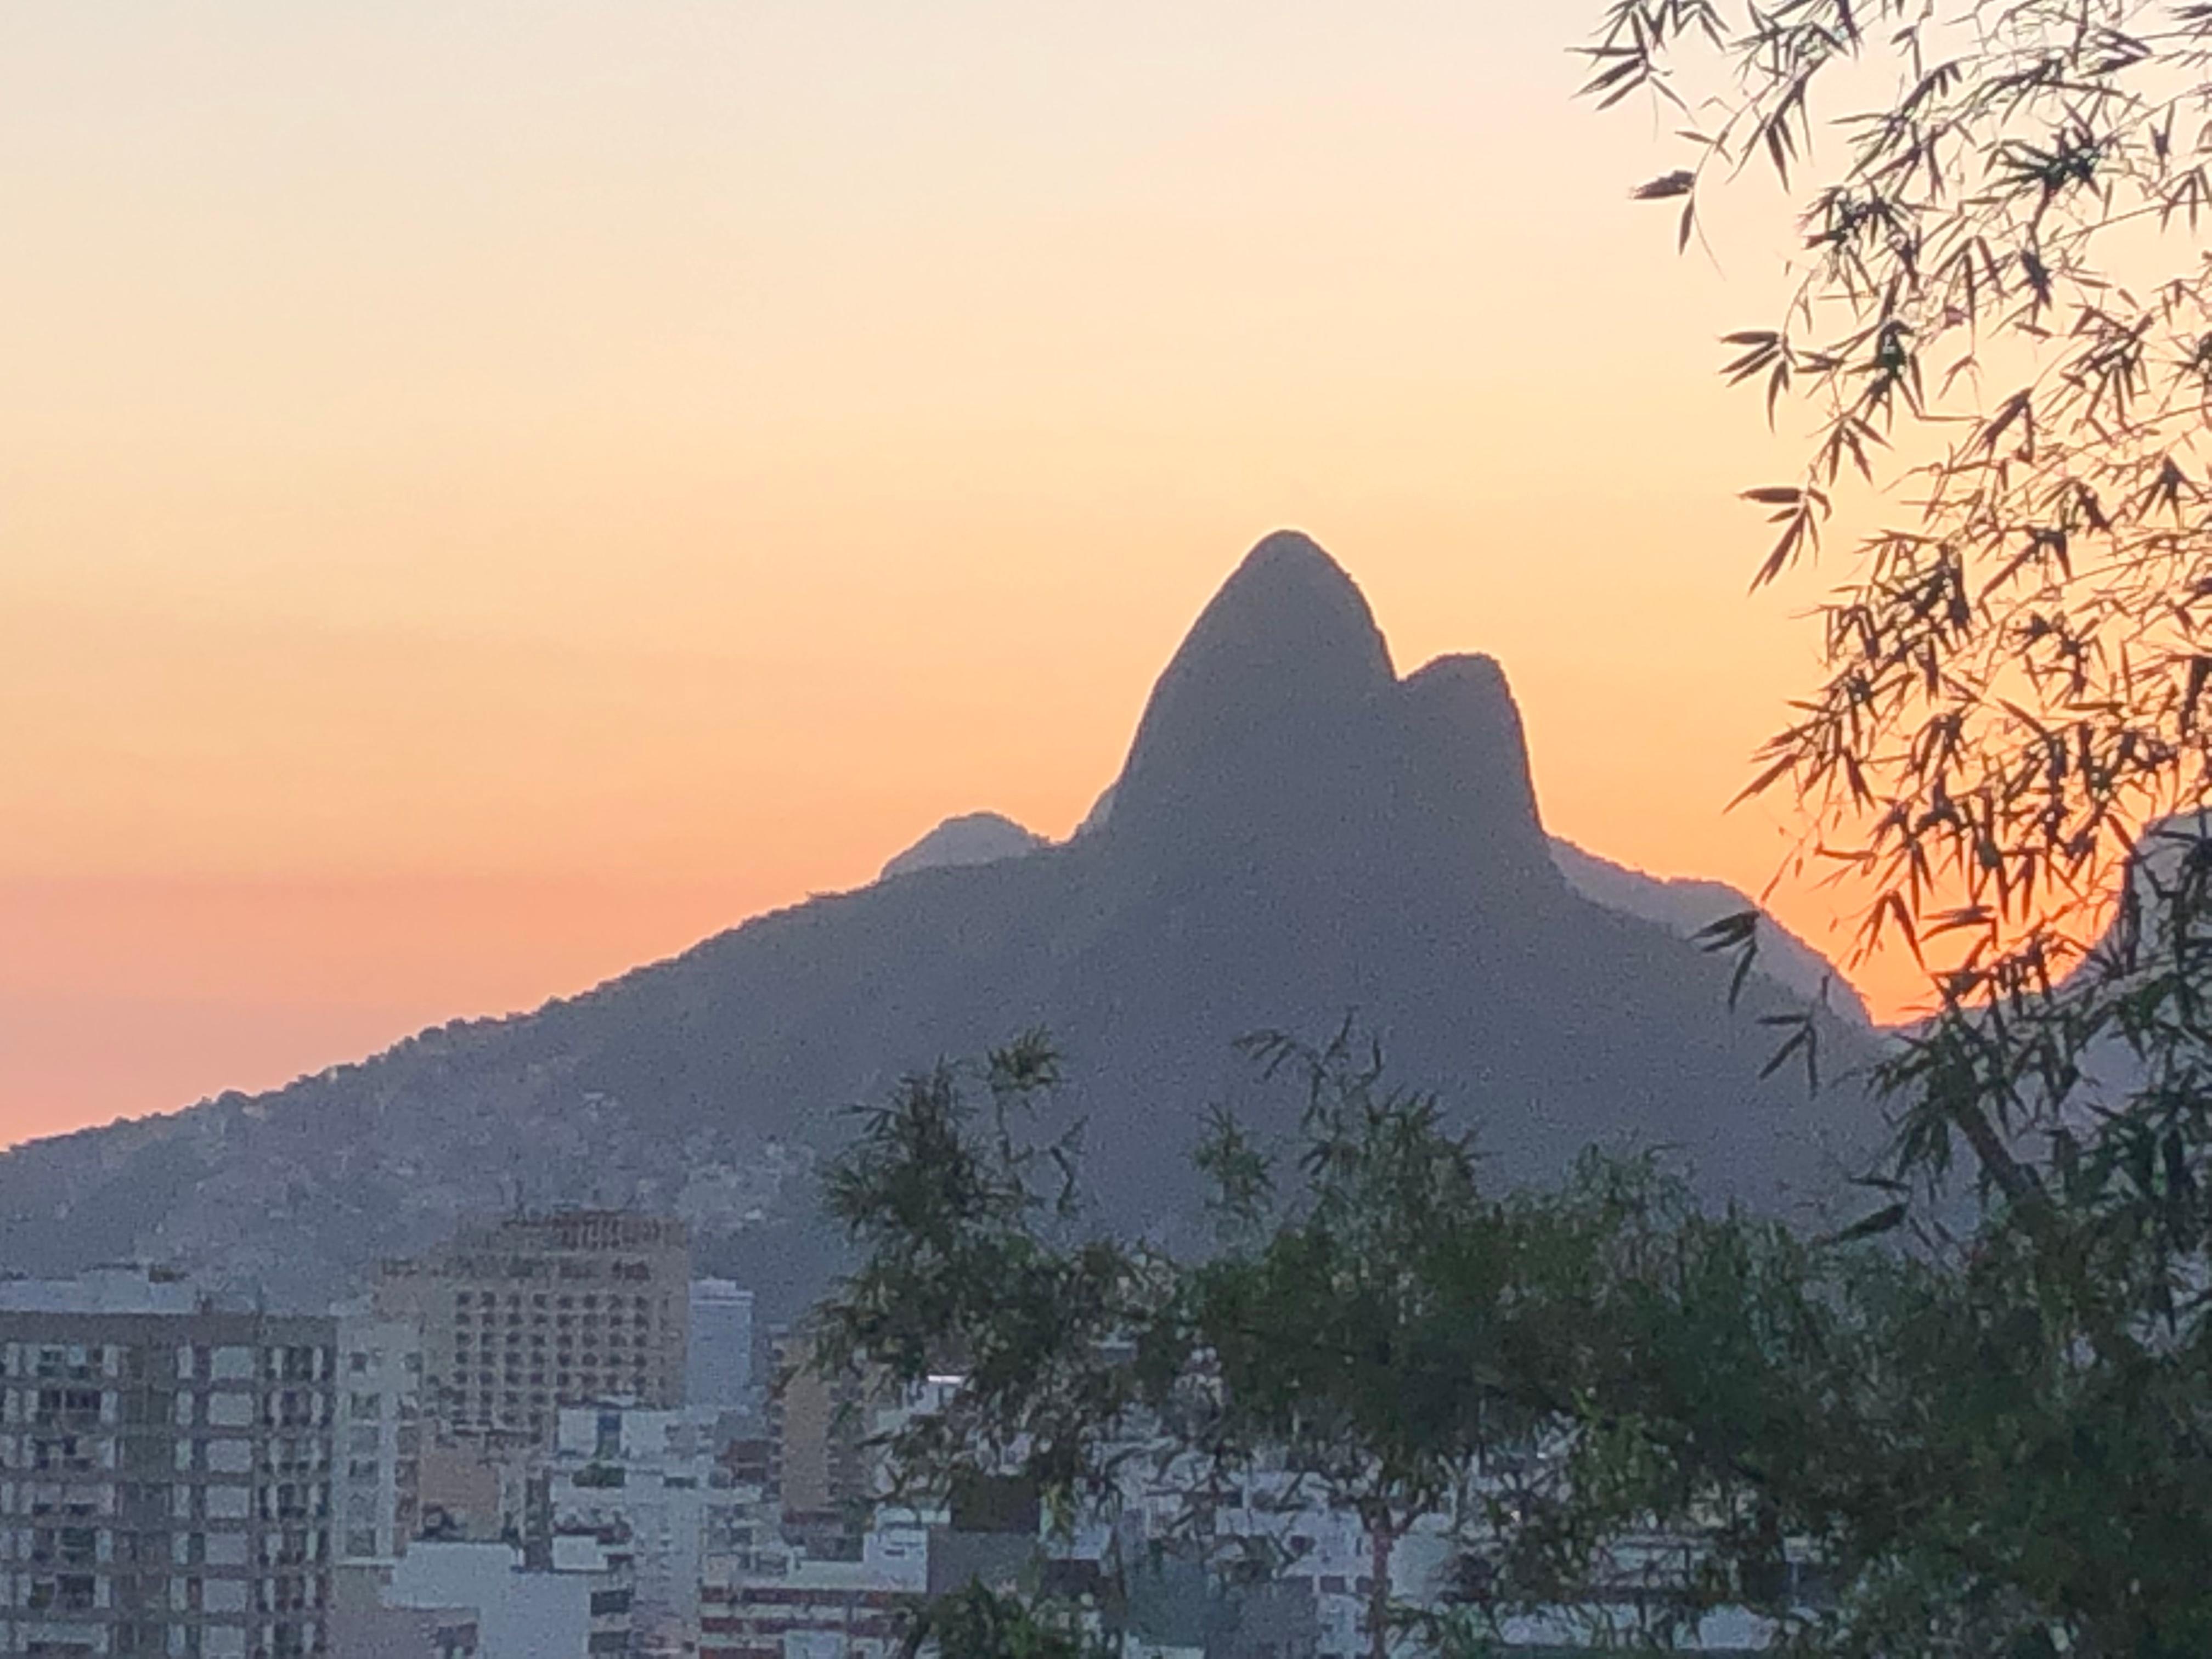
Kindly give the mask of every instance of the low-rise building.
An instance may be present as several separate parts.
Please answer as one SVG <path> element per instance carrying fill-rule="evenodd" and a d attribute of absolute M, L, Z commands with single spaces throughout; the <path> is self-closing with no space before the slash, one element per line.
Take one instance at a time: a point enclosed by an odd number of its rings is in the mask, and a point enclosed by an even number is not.
<path fill-rule="evenodd" d="M 474 1615 L 477 1659 L 583 1659 L 630 1651 L 628 1577 L 594 1541 L 577 1540 L 546 1568 L 528 1567 L 519 1547 L 502 1543 L 422 1542 L 386 1570 L 374 1589 L 377 1605 L 385 1609 L 417 1611 L 452 1622 L 463 1613 Z"/>
<path fill-rule="evenodd" d="M 893 1577 L 865 1562 L 796 1561 L 786 1574 L 737 1574 L 711 1578 L 702 1589 L 699 1659 L 891 1659 L 899 1652 L 911 1613 L 921 1599 L 902 1577 Z"/>

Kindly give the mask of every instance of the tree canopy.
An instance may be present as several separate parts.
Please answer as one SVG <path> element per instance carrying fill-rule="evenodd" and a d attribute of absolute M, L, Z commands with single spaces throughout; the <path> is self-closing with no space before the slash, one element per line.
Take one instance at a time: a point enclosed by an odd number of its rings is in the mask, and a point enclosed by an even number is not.
<path fill-rule="evenodd" d="M 2203 1093 L 2203 979 L 2208 721 L 2212 544 L 2207 527 L 2212 283 L 2200 232 L 2212 202 L 2212 6 L 2156 0 L 1615 0 L 1589 47 L 1589 94 L 1605 105 L 1647 99 L 1671 118 L 1683 161 L 1636 193 L 1680 204 L 1676 241 L 1686 246 L 1711 199 L 1762 174 L 1778 183 L 1800 232 L 1780 312 L 1727 337 L 1723 370 L 1806 441 L 1799 474 L 1747 489 L 1779 526 L 1753 570 L 1765 585 L 1820 553 L 1822 525 L 1845 506 L 1865 526 L 1820 605 L 1825 678 L 1789 711 L 1747 791 L 1786 794 L 1805 828 L 1800 860 L 1826 866 L 1856 889 L 1862 949 L 1896 937 L 1929 962 L 1938 1017 L 1889 1074 L 1912 1116 L 1898 1149 L 1905 1171 L 1941 1175 L 1961 1143 L 1984 1177 L 2016 1201 L 2037 1184 L 2039 1153 L 2069 1162 L 2095 1121 L 2100 1171 L 2165 1210 L 2202 1158 L 2198 1115 L 2173 1103 Z M 2165 857 L 2136 857 L 2152 830 L 2172 844 Z M 2134 1065 L 2085 1065 L 2126 1050 Z"/>
<path fill-rule="evenodd" d="M 1184 1255 L 1094 1229 L 1080 1204 L 1079 1158 L 1026 1134 L 1027 1103 L 1057 1076 L 1048 1048 L 1032 1039 L 976 1071 L 939 1067 L 872 1110 L 832 1179 L 836 1209 L 863 1250 L 863 1265 L 826 1310 L 827 1354 L 911 1383 L 952 1369 L 968 1380 L 943 1413 L 909 1419 L 887 1446 L 908 1480 L 941 1486 L 963 1472 L 1018 1473 L 1064 1512 L 1112 1501 L 1127 1472 L 1183 1481 L 1188 1546 L 1223 1569 L 1250 1569 L 1252 1540 L 1209 1531 L 1209 1502 L 1231 1479 L 1264 1470 L 1359 1520 L 1376 1553 L 1366 1620 L 1375 1651 L 1399 1632 L 1464 1650 L 1534 1621 L 1587 1643 L 1641 1649 L 1678 1645 L 1720 1608 L 1755 1613 L 1776 1642 L 1816 1654 L 2199 1653 L 2212 1646 L 2212 1598 L 2202 1581 L 2212 1520 L 2202 1445 L 2203 1355 L 2095 1358 L 2094 1330 L 2069 1304 L 2039 1295 L 2034 1240 L 1996 1233 L 1948 1260 L 1894 1249 L 1869 1230 L 1818 1240 L 1741 1211 L 1705 1212 L 1656 1161 L 1588 1156 L 1562 1186 L 1494 1191 L 1432 1094 L 1399 1088 L 1348 1031 L 1320 1048 L 1271 1038 L 1258 1051 L 1306 1093 L 1304 1130 L 1293 1146 L 1258 1147 L 1232 1118 L 1216 1117 L 1194 1151 L 1213 1188 L 1218 1245 Z M 1459 1563 L 1449 1584 L 1411 1607 L 1391 1601 L 1389 1551 L 1419 1522 L 1445 1530 Z"/>
<path fill-rule="evenodd" d="M 829 1311 L 838 1353 L 909 1378 L 951 1364 L 969 1379 L 947 1413 L 909 1426 L 892 1450 L 922 1480 L 962 1467 L 1017 1468 L 1066 1504 L 1103 1499 L 1132 1455 L 1217 1471 L 1267 1464 L 1359 1515 L 1378 1553 L 1370 1639 L 1410 1617 L 1429 1641 L 1471 1646 L 1531 1617 L 1571 1613 L 1582 1640 L 1662 1646 L 1692 1638 L 1716 1608 L 1755 1613 L 1776 1644 L 1816 1655 L 2192 1655 L 2212 1651 L 2212 269 L 2201 235 L 2212 198 L 2212 3 L 2142 0 L 1613 0 L 1587 47 L 1592 100 L 1658 107 L 1681 154 L 1634 194 L 1670 205 L 1674 248 L 1694 245 L 1720 194 L 1770 179 L 1796 219 L 1786 297 L 1723 340 L 1719 368 L 1804 447 L 1794 477 L 1753 480 L 1745 495 L 1772 520 L 1751 562 L 1754 586 L 1822 569 L 1820 678 L 1786 713 L 1747 788 L 1789 800 L 1805 827 L 1795 860 L 1856 893 L 1860 950 L 1898 939 L 1928 963 L 1932 1006 L 1880 1066 L 1896 1127 L 1864 1220 L 1823 1238 L 1741 1211 L 1702 1209 L 1659 1163 L 1588 1155 L 1564 1185 L 1497 1191 L 1435 1096 L 1398 1089 L 1357 1042 L 1262 1043 L 1259 1056 L 1308 1090 L 1303 1138 L 1273 1149 L 1218 1118 L 1194 1152 L 1215 1189 L 1216 1248 L 1180 1254 L 1087 1224 L 1074 1147 L 1030 1139 L 1023 1108 L 1055 1074 L 1043 1042 L 915 1079 L 866 1121 L 831 1190 L 864 1262 Z M 1418 1610 L 1388 1607 L 1387 1552 L 1411 1527 L 1442 1517 L 1460 1555 L 1450 1593 Z M 1756 946 L 1741 922 L 1716 927 L 1717 948 Z"/>

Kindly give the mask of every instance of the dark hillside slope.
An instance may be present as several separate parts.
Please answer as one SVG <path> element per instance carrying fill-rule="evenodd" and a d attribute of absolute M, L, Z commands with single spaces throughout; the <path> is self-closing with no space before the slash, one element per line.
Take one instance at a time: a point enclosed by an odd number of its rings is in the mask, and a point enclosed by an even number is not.
<path fill-rule="evenodd" d="M 1590 1139 L 1677 1146 L 1711 1189 L 1781 1205 L 1828 1189 L 1872 1132 L 1865 1102 L 1842 1091 L 1808 1103 L 1798 1079 L 1757 1079 L 1771 1038 L 1754 1020 L 1783 994 L 1764 981 L 1730 1017 L 1724 967 L 1658 927 L 1589 903 L 1559 875 L 1538 818 L 1518 714 L 1498 665 L 1484 657 L 1447 657 L 1401 680 L 1358 588 L 1309 540 L 1285 533 L 1256 547 L 1202 616 L 1155 690 L 1105 821 L 1072 842 L 990 863 L 917 869 L 752 921 L 680 956 L 525 1018 L 446 1028 L 275 1093 L 33 1145 L 0 1158 L 0 1264 L 47 1270 L 124 1256 L 162 1256 L 293 1297 L 323 1293 L 375 1257 L 437 1237 L 461 1211 L 512 1202 L 635 1202 L 677 1209 L 696 1224 L 708 1261 L 796 1295 L 819 1283 L 830 1252 L 811 1210 L 815 1166 L 843 1133 L 842 1108 L 878 1095 L 901 1073 L 1043 1024 L 1066 1051 L 1103 1200 L 1128 1223 L 1166 1222 L 1191 1195 L 1183 1158 L 1206 1106 L 1229 1097 L 1286 1132 L 1294 1104 L 1251 1084 L 1231 1041 L 1263 1026 L 1325 1034 L 1354 1010 L 1385 1034 L 1399 1075 L 1436 1085 L 1480 1126 L 1500 1179 L 1555 1173 Z M 1839 1024 L 1830 1030 L 1834 1063 L 1867 1039 Z"/>

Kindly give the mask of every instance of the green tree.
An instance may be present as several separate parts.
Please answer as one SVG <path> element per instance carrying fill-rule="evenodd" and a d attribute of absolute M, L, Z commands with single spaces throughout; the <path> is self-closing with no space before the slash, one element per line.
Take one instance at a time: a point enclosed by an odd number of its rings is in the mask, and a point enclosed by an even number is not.
<path fill-rule="evenodd" d="M 1881 1070 L 1900 1123 L 1888 1174 L 1899 1190 L 1939 1188 L 1963 1160 L 1987 1206 L 1955 1261 L 1988 1322 L 2038 1337 L 2052 1395 L 2046 1422 L 2076 1437 L 2013 1442 L 2061 1553 L 2160 1514 L 2186 1533 L 2197 1517 L 2162 1469 L 2206 1474 L 2208 1223 L 2212 820 L 2206 813 L 2212 534 L 2208 534 L 2208 420 L 2212 418 L 2212 275 L 2202 235 L 2212 195 L 2212 6 L 2173 0 L 1617 0 L 1589 49 L 1596 100 L 1648 99 L 1674 118 L 1683 161 L 1636 193 L 1679 204 L 1675 245 L 1686 248 L 1719 195 L 1763 175 L 1777 184 L 1801 231 L 1777 313 L 1728 337 L 1723 370 L 1807 442 L 1798 476 L 1747 490 L 1779 526 L 1753 574 L 1763 585 L 1814 556 L 1832 513 L 1862 524 L 1821 605 L 1825 673 L 1768 745 L 1750 791 L 1787 793 L 1804 807 L 1804 848 L 1862 883 L 1861 947 L 1894 935 L 1929 963 L 1935 1012 Z M 2057 1605 L 2113 1650 L 2187 1651 L 2203 1624 L 2185 1586 L 2115 1568 L 2112 1584 L 2074 1583 Z M 2027 1581 L 2031 1535 L 1987 1570 Z"/>
<path fill-rule="evenodd" d="M 867 1120 L 831 1184 L 864 1260 L 824 1316 L 835 1362 L 878 1364 L 908 1382 L 954 1367 L 970 1380 L 944 1413 L 910 1422 L 888 1448 L 908 1479 L 941 1488 L 963 1472 L 1019 1473 L 1060 1507 L 1108 1499 L 1127 1467 L 1185 1468 L 1187 1516 L 1205 1544 L 1213 1499 L 1255 1470 L 1288 1474 L 1363 1521 L 1377 1549 L 1368 1637 L 1379 1653 L 1395 1628 L 1468 1649 L 1540 1613 L 1586 1644 L 1643 1650 L 1680 1645 L 1716 1608 L 1755 1611 L 1791 1650 L 1826 1655 L 2192 1654 L 2212 1650 L 2212 1595 L 2202 1580 L 2212 1534 L 2202 1364 L 2101 1358 L 2091 1322 L 2045 1285 L 2039 1238 L 1994 1226 L 1960 1249 L 1897 1250 L 1872 1228 L 1813 1241 L 1769 1218 L 1703 1209 L 1650 1161 L 1587 1157 L 1560 1187 L 1493 1193 L 1431 1096 L 1389 1086 L 1374 1056 L 1342 1037 L 1321 1049 L 1263 1044 L 1308 1093 L 1303 1135 L 1279 1159 L 1217 1117 L 1194 1151 L 1215 1191 L 1220 1243 L 1187 1259 L 1087 1226 L 1066 1149 L 1024 1136 L 1022 1104 L 1056 1074 L 1048 1049 L 1032 1041 L 990 1064 L 988 1091 L 955 1068 L 914 1080 Z M 1388 1551 L 1421 1517 L 1449 1524 L 1462 1563 L 1448 1606 L 1390 1607 Z"/>
<path fill-rule="evenodd" d="M 909 1622 L 903 1649 L 909 1656 L 927 1650 L 943 1659 L 1115 1659 L 1119 1651 L 1085 1624 L 1079 1614 L 972 1583 L 924 1606 Z"/>

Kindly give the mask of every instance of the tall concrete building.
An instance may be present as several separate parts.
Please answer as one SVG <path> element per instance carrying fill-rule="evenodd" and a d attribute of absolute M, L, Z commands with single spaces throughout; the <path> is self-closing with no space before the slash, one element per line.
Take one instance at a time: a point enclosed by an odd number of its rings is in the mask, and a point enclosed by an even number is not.
<path fill-rule="evenodd" d="M 690 1288 L 690 1343 L 687 1369 L 687 1404 L 693 1407 L 736 1409 L 750 1403 L 754 1340 L 754 1296 L 729 1279 L 694 1280 Z"/>
<path fill-rule="evenodd" d="M 876 1403 L 857 1376 L 824 1377 L 817 1368 L 811 1337 L 804 1328 L 772 1331 L 768 1346 L 774 1372 L 767 1413 L 769 1444 L 769 1495 L 779 1509 L 784 1535 L 817 1559 L 857 1559 L 868 1504 L 874 1495 L 868 1446 L 871 1407 Z"/>
<path fill-rule="evenodd" d="M 665 1410 L 684 1404 L 689 1322 L 690 1247 L 682 1222 L 623 1212 L 578 1211 L 513 1216 L 471 1223 L 444 1249 L 422 1258 L 386 1262 L 380 1269 L 376 1304 L 387 1315 L 416 1320 L 424 1334 L 426 1401 L 443 1427 L 458 1434 L 550 1436 L 560 1407 L 617 1399 Z"/>
<path fill-rule="evenodd" d="M 420 1411 L 423 1365 L 420 1328 L 411 1320 L 377 1318 L 364 1310 L 338 1319 L 338 1372 L 334 1395 L 336 1425 L 333 1468 L 341 1469 L 333 1516 L 339 1558 L 350 1564 L 387 1563 L 404 1553 L 417 1528 L 422 1439 Z"/>
<path fill-rule="evenodd" d="M 176 1279 L 117 1271 L 67 1282 L 0 1281 L 0 1654 L 15 1655 L 191 1655 L 204 1659 L 285 1659 L 329 1653 L 331 1575 L 351 1542 L 384 1547 L 408 1527 L 411 1503 L 403 1453 L 415 1401 L 404 1343 L 391 1329 L 340 1316 L 276 1315 L 216 1303 Z M 392 1430 L 348 1455 L 341 1428 L 371 1419 Z M 350 1376 L 345 1356 L 382 1342 L 394 1363 Z M 349 1539 L 340 1518 L 355 1512 L 374 1518 Z"/>

